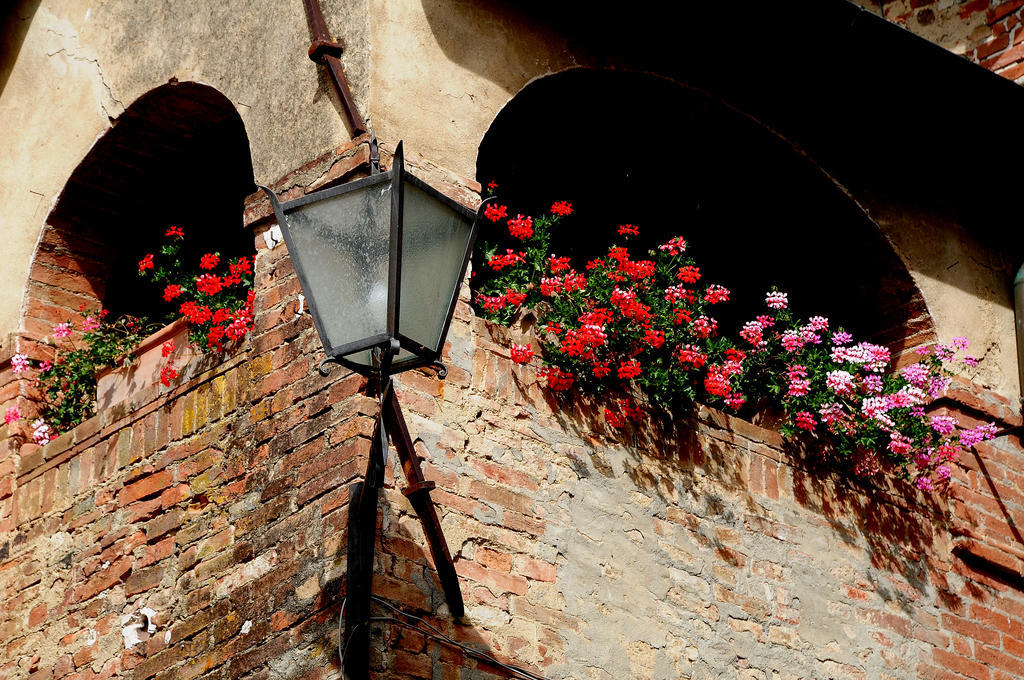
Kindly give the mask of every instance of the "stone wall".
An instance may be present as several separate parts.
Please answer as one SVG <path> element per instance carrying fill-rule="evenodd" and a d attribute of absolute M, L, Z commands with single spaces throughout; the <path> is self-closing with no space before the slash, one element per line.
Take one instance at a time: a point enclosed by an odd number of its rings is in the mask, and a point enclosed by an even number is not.
<path fill-rule="evenodd" d="M 1018 83 L 1024 82 L 1024 30 L 1021 23 L 1021 13 L 1024 3 L 1019 0 L 959 0 L 955 2 L 947 0 L 898 0 L 882 3 L 884 16 L 913 32 L 1002 76 Z M 877 13 L 879 4 L 873 0 L 854 0 L 860 5 Z"/>
<path fill-rule="evenodd" d="M 902 485 L 862 487 L 814 471 L 815 451 L 790 452 L 775 432 L 706 408 L 620 435 L 605 430 L 597 403 L 555 400 L 537 385 L 536 366 L 516 367 L 507 358 L 513 332 L 475 318 L 463 298 L 448 339 L 446 382 L 420 371 L 401 375 L 399 394 L 434 493 L 468 608 L 465 622 L 451 621 L 417 520 L 401 491 L 406 483 L 393 455 L 381 501 L 374 592 L 402 610 L 418 614 L 454 638 L 551 678 L 951 678 L 1006 679 L 1024 675 L 1024 544 L 1016 527 L 1024 516 L 1023 453 L 1016 437 L 1004 438 L 962 459 L 949 500 L 922 495 Z M 298 284 L 284 246 L 269 248 L 257 234 L 257 324 L 245 347 L 231 358 L 192 365 L 173 386 L 145 388 L 42 448 L 26 442 L 24 430 L 0 433 L 0 676 L 12 678 L 339 678 L 336 619 L 344 592 L 349 486 L 363 471 L 376 407 L 361 378 L 337 370 L 325 379 L 314 370 L 322 351 L 307 314 L 297 314 Z M 398 625 L 381 623 L 374 634 L 372 662 L 379 678 L 505 678 L 499 668 Z M 941 405 L 970 418 L 1019 424 L 1007 400 L 965 384 Z M 155 631 L 127 650 L 125 636 L 138 633 L 135 614 L 149 607 Z M 247 214 L 264 231 L 266 204 L 253 204 Z M 13 381 L 9 365 L 2 365 L 0 385 Z"/>

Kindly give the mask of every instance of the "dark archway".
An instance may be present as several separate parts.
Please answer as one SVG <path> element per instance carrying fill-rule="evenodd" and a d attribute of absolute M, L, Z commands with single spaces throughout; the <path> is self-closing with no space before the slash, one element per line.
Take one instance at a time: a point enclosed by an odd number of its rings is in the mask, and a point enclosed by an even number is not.
<path fill-rule="evenodd" d="M 252 237 L 242 228 L 243 199 L 255 190 L 247 134 L 233 104 L 216 89 L 196 83 L 170 82 L 139 97 L 114 123 L 112 129 L 99 139 L 72 174 L 48 219 L 30 271 L 23 328 L 38 338 L 48 333 L 50 324 L 75 316 L 83 303 L 91 307 L 99 303 L 115 314 L 158 315 L 159 291 L 141 284 L 136 274 L 139 253 L 154 252 L 168 225 L 181 225 L 192 235 L 190 256 L 198 260 L 199 251 L 219 251 L 225 258 L 254 252 Z"/>
<path fill-rule="evenodd" d="M 697 259 L 703 263 L 708 279 L 733 289 L 733 304 L 721 307 L 723 324 L 734 327 L 761 308 L 764 292 L 773 284 L 788 291 L 797 314 L 824 314 L 863 337 L 883 342 L 897 351 L 933 339 L 932 321 L 911 277 L 875 224 L 837 183 L 784 138 L 711 95 L 655 75 L 624 71 L 576 69 L 535 80 L 514 97 L 496 118 L 480 145 L 477 168 L 479 182 L 498 181 L 501 198 L 516 212 L 542 212 L 556 199 L 571 200 L 578 211 L 555 242 L 555 251 L 583 260 L 603 252 L 619 224 L 630 223 L 641 226 L 640 251 L 679 233 L 687 238 Z"/>

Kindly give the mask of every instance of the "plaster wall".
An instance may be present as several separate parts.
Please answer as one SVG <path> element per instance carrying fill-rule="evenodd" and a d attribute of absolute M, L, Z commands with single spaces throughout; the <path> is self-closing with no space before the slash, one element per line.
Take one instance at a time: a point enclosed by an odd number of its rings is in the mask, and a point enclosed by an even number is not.
<path fill-rule="evenodd" d="M 24 2 L 17 4 L 7 30 L 24 40 L 5 40 L 5 82 L 0 93 L 0 115 L 16 132 L 0 138 L 0 195 L 6 206 L 0 225 L 8 246 L 0 289 L 0 337 L 17 330 L 26 274 L 45 217 L 71 171 L 126 104 L 170 78 L 199 81 L 214 86 L 234 102 L 248 132 L 257 181 L 270 183 L 349 140 L 346 124 L 324 74 L 304 55 L 309 36 L 301 6 L 273 2 L 147 3 L 144 10 L 125 0 L 91 3 L 80 0 Z M 441 2 L 437 0 L 323 0 L 329 26 L 349 45 L 343 60 L 358 104 L 381 139 L 404 140 L 410 153 L 462 178 L 474 178 L 477 147 L 497 113 L 528 81 L 575 66 L 630 66 L 628 57 L 609 56 L 603 48 L 559 31 L 538 12 L 502 2 Z M 987 358 L 976 378 L 1008 397 L 1017 393 L 1010 291 L 1005 255 L 975 241 L 956 224 L 933 216 L 911 218 L 905 209 L 875 201 L 871 211 L 920 285 L 942 340 L 965 333 Z M 553 158 L 557 158 L 557 139 L 552 140 Z"/>
<path fill-rule="evenodd" d="M 90 2 L 82 0 L 23 0 L 5 12 L 0 85 L 0 113 L 6 132 L 0 139 L 0 229 L 6 244 L 0 289 L 0 338 L 18 329 L 19 314 L 29 263 L 44 220 L 65 182 L 100 134 L 107 131 L 123 108 L 148 91 L 171 80 L 203 82 L 219 90 L 234 103 L 248 131 L 256 179 L 267 184 L 351 138 L 327 77 L 305 56 L 310 37 L 301 3 L 280 3 L 269 0 L 183 3 L 159 0 L 142 4 L 121 0 Z M 325 15 L 336 36 L 350 45 L 366 46 L 366 3 L 324 0 Z M 369 50 L 353 49 L 342 57 L 359 108 L 367 110 Z M 181 177 L 182 187 L 189 192 L 189 177 Z"/>

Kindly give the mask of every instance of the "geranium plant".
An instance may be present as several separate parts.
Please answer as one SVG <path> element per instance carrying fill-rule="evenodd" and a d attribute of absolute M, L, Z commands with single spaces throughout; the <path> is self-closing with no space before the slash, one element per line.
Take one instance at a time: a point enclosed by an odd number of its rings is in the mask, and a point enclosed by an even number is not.
<path fill-rule="evenodd" d="M 84 306 L 82 310 L 85 317 L 79 330 L 71 320 L 54 325 L 51 337 L 46 340 L 48 355 L 43 358 L 30 358 L 23 354 L 16 354 L 12 359 L 12 368 L 15 373 L 26 373 L 35 368 L 36 383 L 44 398 L 41 418 L 32 424 L 34 441 L 41 444 L 80 423 L 95 413 L 96 373 L 103 368 L 130 364 L 134 358 L 131 353 L 138 343 L 156 327 L 135 317 L 125 316 L 108 323 L 106 310 L 86 311 Z M 8 408 L 5 413 L 5 420 L 9 425 L 21 417 L 16 408 Z"/>
<path fill-rule="evenodd" d="M 862 475 L 875 474 L 885 462 L 926 491 L 950 477 L 950 466 L 960 451 L 994 435 L 994 424 L 965 430 L 951 417 L 926 413 L 926 406 L 947 388 L 952 364 L 968 344 L 964 338 L 921 351 L 923 360 L 892 374 L 887 348 L 859 341 L 820 315 L 803 322 L 790 313 L 787 293 L 773 289 L 766 294 L 764 312 L 744 325 L 735 339 L 723 333 L 714 314 L 714 306 L 729 302 L 731 291 L 706 279 L 679 235 L 637 259 L 626 245 L 640 230 L 628 223 L 617 228 L 622 242 L 611 246 L 606 255 L 581 265 L 550 252 L 552 231 L 573 212 L 570 204 L 561 200 L 542 216 L 509 215 L 506 205 L 488 204 L 484 216 L 502 230 L 495 243 L 483 246 L 484 271 L 480 274 L 475 300 L 481 315 L 504 324 L 530 310 L 536 317 L 536 335 L 544 354 L 541 376 L 549 389 L 560 393 L 572 389 L 609 395 L 604 419 L 614 429 L 644 418 L 643 402 L 674 409 L 685 408 L 697 401 L 747 413 L 771 405 L 786 413 L 782 434 L 816 444 L 842 466 Z M 533 349 L 528 345 L 513 345 L 509 357 L 518 364 L 532 361 Z"/>
<path fill-rule="evenodd" d="M 164 324 L 184 317 L 188 325 L 190 345 L 200 352 L 224 351 L 246 336 L 253 324 L 253 260 L 246 256 L 223 262 L 217 252 L 204 253 L 192 268 L 188 266 L 182 254 L 185 232 L 180 226 L 170 226 L 165 233 L 166 241 L 157 253 L 146 253 L 138 263 L 139 276 L 157 283 L 166 312 L 153 315 Z M 95 413 L 96 373 L 103 368 L 130 364 L 134 359 L 131 351 L 161 324 L 128 315 L 108 323 L 106 311 L 86 312 L 83 306 L 84 321 L 78 330 L 71 320 L 55 325 L 49 344 L 53 351 L 47 356 L 31 358 L 23 354 L 13 355 L 12 366 L 15 374 L 37 370 L 36 379 L 45 401 L 41 418 L 32 423 L 33 437 L 38 443 L 44 443 L 78 424 Z M 160 372 L 160 382 L 166 386 L 178 376 L 170 358 L 177 349 L 172 341 L 161 346 L 162 356 L 169 360 Z M 4 421 L 9 425 L 19 420 L 21 415 L 16 407 L 5 408 Z M 154 301 L 154 310 L 161 303 Z"/>
<path fill-rule="evenodd" d="M 159 255 L 147 254 L 137 263 L 140 277 L 149 278 L 162 288 L 162 300 L 171 307 L 168 319 L 185 318 L 189 326 L 189 340 L 196 347 L 209 351 L 222 351 L 231 342 L 243 338 L 251 328 L 253 319 L 253 262 L 247 255 L 222 263 L 220 253 L 213 252 L 202 255 L 196 266 L 188 266 L 181 255 L 185 231 L 179 226 L 170 226 L 165 233 L 166 242 L 160 248 Z"/>

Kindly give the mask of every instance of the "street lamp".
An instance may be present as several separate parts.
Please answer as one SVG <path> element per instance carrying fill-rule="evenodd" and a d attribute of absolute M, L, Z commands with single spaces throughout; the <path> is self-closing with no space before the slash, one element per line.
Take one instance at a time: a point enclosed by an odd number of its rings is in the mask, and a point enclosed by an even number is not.
<path fill-rule="evenodd" d="M 476 236 L 477 215 L 404 170 L 402 144 L 398 143 L 391 170 L 281 203 L 273 192 L 266 188 L 327 356 L 323 363 L 334 361 L 364 375 L 384 376 L 438 362 Z"/>
<path fill-rule="evenodd" d="M 364 480 L 350 486 L 347 592 L 342 614 L 345 620 L 345 639 L 339 642 L 345 674 L 351 679 L 368 678 L 370 611 L 377 500 L 383 480 L 390 439 L 398 452 L 408 484 L 404 492 L 422 522 L 441 585 L 453 617 L 463 617 L 464 606 L 454 565 L 429 494 L 435 483 L 424 480 L 390 377 L 400 371 L 435 365 L 442 379 L 447 371 L 439 360 L 476 236 L 483 204 L 475 214 L 404 170 L 402 143 L 397 146 L 390 171 L 380 172 L 375 138 L 371 143 L 371 176 L 281 203 L 273 191 L 263 186 L 271 201 L 327 357 L 320 364 L 320 373 L 328 375 L 327 363 L 334 362 L 373 379 L 381 403 Z"/>

